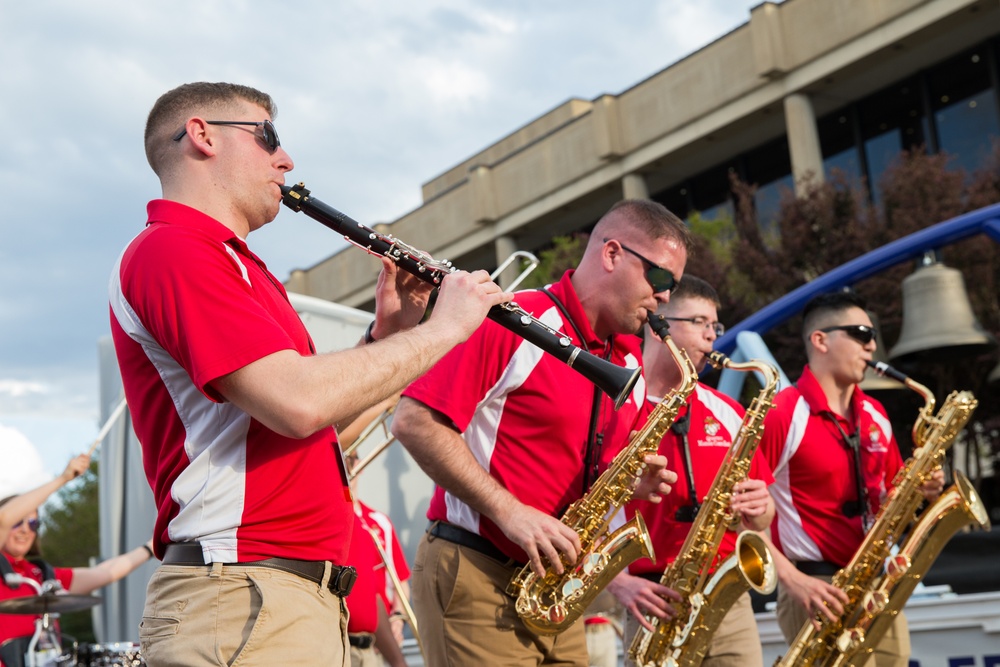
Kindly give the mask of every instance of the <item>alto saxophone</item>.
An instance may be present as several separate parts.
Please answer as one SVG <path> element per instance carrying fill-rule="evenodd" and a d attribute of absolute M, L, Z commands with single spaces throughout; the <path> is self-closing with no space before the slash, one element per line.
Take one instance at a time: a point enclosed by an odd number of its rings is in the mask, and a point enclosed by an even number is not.
<path fill-rule="evenodd" d="M 785 655 L 776 665 L 840 666 L 864 664 L 905 604 L 916 585 L 924 576 L 947 542 L 959 529 L 971 525 L 989 529 L 990 522 L 984 505 L 965 476 L 956 470 L 954 484 L 926 509 L 919 513 L 924 498 L 920 487 L 941 465 L 944 454 L 971 416 L 978 403 L 969 391 L 953 391 L 945 400 L 938 414 L 934 416 L 935 398 L 929 389 L 881 362 L 868 362 L 881 374 L 893 377 L 923 396 L 925 403 L 913 427 L 914 452 L 893 480 L 894 492 L 888 502 L 882 505 L 873 525 L 849 564 L 834 575 L 833 584 L 845 592 L 849 599 L 843 614 L 835 622 L 818 613 L 819 630 L 810 622 L 805 623 Z"/>
<path fill-rule="evenodd" d="M 563 631 L 578 619 L 604 587 L 630 563 L 642 557 L 653 558 L 653 549 L 643 518 L 638 515 L 614 531 L 608 532 L 611 519 L 633 496 L 633 485 L 645 467 L 644 456 L 657 453 L 661 439 L 676 419 L 679 411 L 697 384 L 697 373 L 686 353 L 675 345 L 667 333 L 668 328 L 662 316 L 650 317 L 649 324 L 668 347 L 683 376 L 681 386 L 667 395 L 651 413 L 644 426 L 616 456 L 587 493 L 569 506 L 561 521 L 575 531 L 580 538 L 581 552 L 575 563 L 569 564 L 561 555 L 564 571 L 559 575 L 550 563 L 543 577 L 538 577 L 528 564 L 517 573 L 508 584 L 507 593 L 516 597 L 515 608 L 525 625 L 539 635 L 552 635 Z"/>
<path fill-rule="evenodd" d="M 763 387 L 751 404 L 677 557 L 665 570 L 660 583 L 679 592 L 683 600 L 674 604 L 677 613 L 671 620 L 649 619 L 654 631 L 640 627 L 629 648 L 629 658 L 642 667 L 696 667 L 702 663 L 712 637 L 736 600 L 750 588 L 767 595 L 775 589 L 777 577 L 771 553 L 761 537 L 756 532 L 744 531 L 738 536 L 734 552 L 719 565 L 714 574 L 710 572 L 727 528 L 738 524 L 740 519 L 731 512 L 730 503 L 734 485 L 745 479 L 762 435 L 764 417 L 771 407 L 778 385 L 778 373 L 771 365 L 755 360 L 742 363 L 734 362 L 719 352 L 711 352 L 708 360 L 718 368 L 760 372 L 764 377 Z"/>

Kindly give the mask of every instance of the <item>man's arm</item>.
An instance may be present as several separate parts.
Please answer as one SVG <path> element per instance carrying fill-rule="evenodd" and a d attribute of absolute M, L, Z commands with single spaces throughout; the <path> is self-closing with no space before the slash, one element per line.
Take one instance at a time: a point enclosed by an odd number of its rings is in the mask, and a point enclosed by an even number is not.
<path fill-rule="evenodd" d="M 505 535 L 528 554 L 533 569 L 540 577 L 545 573 L 544 558 L 558 571 L 562 571 L 559 553 L 565 554 L 570 562 L 575 562 L 580 549 L 579 536 L 559 520 L 522 503 L 497 481 L 478 463 L 467 445 L 445 416 L 415 400 L 403 396 L 398 405 L 393 420 L 392 431 L 428 476 L 437 484 L 495 522 Z"/>
<path fill-rule="evenodd" d="M 321 429 L 355 415 L 399 391 L 429 368 L 456 344 L 466 339 L 482 322 L 491 307 L 510 300 L 513 295 L 501 291 L 483 270 L 472 273 L 459 272 L 445 276 L 432 317 L 424 324 L 389 336 L 372 344 L 322 355 L 304 356 L 293 350 L 284 350 L 269 355 L 214 381 L 213 386 L 229 401 L 277 433 L 294 438 L 304 438 Z"/>
<path fill-rule="evenodd" d="M 779 584 L 784 587 L 792 598 L 812 616 L 819 612 L 832 622 L 845 612 L 843 605 L 850 601 L 846 593 L 829 583 L 799 571 L 795 566 L 771 541 L 766 533 L 761 533 L 774 560 Z M 818 622 L 813 618 L 813 625 L 819 628 Z"/>
<path fill-rule="evenodd" d="M 681 595 L 672 589 L 657 582 L 653 582 L 641 577 L 631 575 L 626 571 L 622 571 L 608 584 L 607 589 L 638 621 L 642 627 L 651 632 L 656 631 L 646 616 L 654 616 L 662 620 L 667 620 L 675 616 L 677 612 L 670 600 L 679 602 L 683 599 Z"/>

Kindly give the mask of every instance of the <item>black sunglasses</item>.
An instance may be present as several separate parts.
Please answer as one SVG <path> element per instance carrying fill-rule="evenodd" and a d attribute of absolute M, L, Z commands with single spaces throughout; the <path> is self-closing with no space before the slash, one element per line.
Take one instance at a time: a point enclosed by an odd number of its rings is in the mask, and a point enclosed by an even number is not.
<path fill-rule="evenodd" d="M 204 121 L 208 124 L 215 125 L 237 125 L 256 126 L 261 127 L 262 131 L 260 136 L 270 153 L 274 153 L 280 145 L 280 141 L 273 123 L 269 120 L 263 121 Z M 173 138 L 174 141 L 179 141 L 186 135 L 186 125 Z"/>
<path fill-rule="evenodd" d="M 840 325 L 838 326 L 832 326 L 820 329 L 819 331 L 826 333 L 838 330 L 843 331 L 849 336 L 864 345 L 876 339 L 876 333 L 874 328 L 866 325 Z"/>
<path fill-rule="evenodd" d="M 671 271 L 656 264 L 619 241 L 616 241 L 624 250 L 637 257 L 647 265 L 645 276 L 654 293 L 671 292 L 677 287 L 677 281 Z M 610 239 L 605 238 L 602 242 L 607 243 Z"/>
<path fill-rule="evenodd" d="M 37 518 L 30 518 L 32 519 L 23 520 L 13 525 L 12 529 L 16 530 L 22 525 L 26 523 L 30 531 L 37 533 L 41 521 Z"/>

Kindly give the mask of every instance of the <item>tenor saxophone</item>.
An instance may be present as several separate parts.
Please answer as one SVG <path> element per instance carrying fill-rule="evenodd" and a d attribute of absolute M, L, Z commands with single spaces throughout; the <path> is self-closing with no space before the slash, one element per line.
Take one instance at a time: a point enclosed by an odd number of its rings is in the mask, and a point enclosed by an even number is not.
<path fill-rule="evenodd" d="M 771 553 L 761 537 L 756 532 L 744 531 L 738 537 L 734 551 L 712 574 L 711 570 L 727 528 L 738 525 L 740 519 L 731 512 L 730 502 L 734 485 L 745 479 L 762 435 L 764 417 L 771 407 L 778 385 L 778 373 L 771 365 L 754 360 L 737 364 L 718 352 L 712 352 L 708 360 L 715 366 L 741 371 L 757 371 L 764 376 L 763 387 L 751 404 L 676 559 L 665 570 L 660 583 L 677 591 L 684 599 L 674 604 L 677 614 L 671 620 L 649 619 L 654 631 L 640 627 L 629 648 L 629 658 L 642 667 L 696 667 L 702 663 L 712 637 L 736 600 L 750 588 L 767 595 L 775 589 L 777 577 Z"/>
<path fill-rule="evenodd" d="M 668 394 L 651 413 L 642 429 L 635 434 L 583 497 L 571 504 L 560 520 L 578 534 L 581 545 L 580 555 L 573 565 L 562 559 L 563 574 L 557 573 L 551 563 L 540 578 L 527 564 L 508 583 L 507 594 L 516 597 L 515 609 L 525 625 L 539 635 L 552 635 L 563 631 L 577 620 L 606 585 L 630 563 L 642 557 L 653 558 L 653 548 L 643 519 L 639 514 L 614 531 L 608 532 L 611 519 L 633 496 L 633 485 L 645 467 L 644 456 L 657 453 L 661 439 L 676 419 L 680 409 L 697 384 L 697 372 L 685 352 L 677 347 L 667 333 L 668 329 L 663 316 L 650 316 L 649 324 L 668 347 L 683 376 L 680 386 Z"/>
<path fill-rule="evenodd" d="M 881 362 L 869 362 L 879 373 L 893 377 L 923 396 L 925 403 L 913 427 L 914 452 L 893 480 L 894 492 L 889 501 L 881 507 L 874 524 L 848 565 L 834 575 L 833 584 L 845 592 L 850 600 L 835 622 L 818 613 L 819 630 L 810 622 L 805 623 L 785 655 L 775 665 L 832 666 L 860 665 L 866 662 L 880 640 L 949 539 L 961 528 L 971 525 L 989 529 L 990 523 L 985 506 L 963 474 L 956 470 L 954 484 L 926 509 L 919 511 L 924 499 L 920 486 L 941 466 L 945 452 L 968 421 L 978 403 L 969 391 L 953 391 L 945 400 L 939 412 L 934 414 L 935 400 L 931 390 Z"/>

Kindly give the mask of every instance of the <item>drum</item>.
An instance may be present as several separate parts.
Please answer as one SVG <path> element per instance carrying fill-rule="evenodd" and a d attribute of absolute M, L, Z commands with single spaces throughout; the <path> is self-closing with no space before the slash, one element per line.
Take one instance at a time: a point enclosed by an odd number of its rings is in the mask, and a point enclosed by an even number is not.
<path fill-rule="evenodd" d="M 145 667 L 145 663 L 140 654 L 140 648 L 138 643 L 120 642 L 122 643 L 92 644 L 80 646 L 78 650 L 78 667 Z"/>

